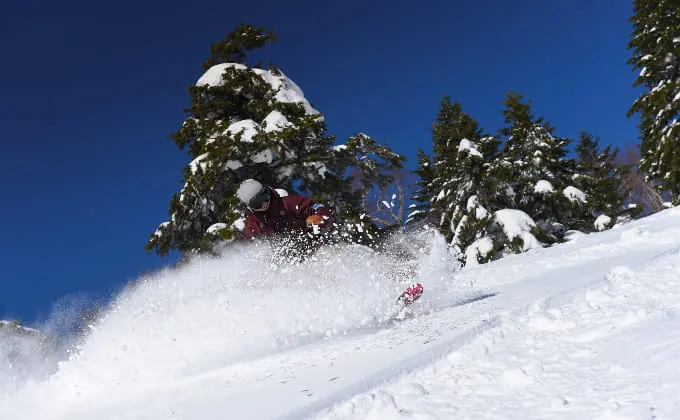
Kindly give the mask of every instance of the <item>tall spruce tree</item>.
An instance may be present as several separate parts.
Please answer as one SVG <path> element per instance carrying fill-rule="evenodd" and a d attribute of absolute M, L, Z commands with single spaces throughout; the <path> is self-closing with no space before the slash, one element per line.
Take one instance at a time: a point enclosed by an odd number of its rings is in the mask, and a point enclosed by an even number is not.
<path fill-rule="evenodd" d="M 203 65 L 205 72 L 194 86 L 189 87 L 191 107 L 186 110 L 188 116 L 178 131 L 170 136 L 179 148 L 188 152 L 192 160 L 184 169 L 184 187 L 171 198 L 169 209 L 170 220 L 162 223 L 150 237 L 145 249 L 165 255 L 174 248 L 185 255 L 212 250 L 217 241 L 239 239 L 244 209 L 234 196 L 242 179 L 254 178 L 274 187 L 308 194 L 330 205 L 337 219 L 340 232 L 343 237 L 369 239 L 373 226 L 368 218 L 361 218 L 359 202 L 362 188 L 370 188 L 371 181 L 380 184 L 389 183 L 389 168 L 401 166 L 404 158 L 365 135 L 352 136 L 345 145 L 333 146 L 336 138 L 327 132 L 323 115 L 313 107 L 296 84 L 271 63 L 266 70 L 247 63 L 247 52 L 275 41 L 275 34 L 249 25 L 241 25 L 224 40 L 212 46 L 212 54 Z M 346 174 L 351 165 L 363 173 L 364 184 L 357 191 Z"/>
<path fill-rule="evenodd" d="M 453 234 L 451 241 L 454 251 L 462 262 L 466 263 L 466 249 L 472 244 L 485 235 L 485 230 L 498 192 L 490 175 L 488 162 L 493 159 L 498 150 L 499 142 L 497 138 L 483 134 L 478 129 L 473 139 L 463 138 L 459 144 L 458 151 L 458 162 L 450 176 L 450 182 L 455 190 L 454 196 L 456 200 L 452 215 L 450 229 Z M 471 117 L 465 116 L 464 120 Z M 479 258 L 477 262 L 482 262 Z"/>
<path fill-rule="evenodd" d="M 435 176 L 432 189 L 437 193 L 433 201 L 434 211 L 439 214 L 439 228 L 449 242 L 453 237 L 456 225 L 462 216 L 467 198 L 464 184 L 460 183 L 459 171 L 460 157 L 460 146 L 463 139 L 469 145 L 481 138 L 483 134 L 476 121 L 468 115 L 462 112 L 462 105 L 458 102 L 453 102 L 449 96 L 445 95 L 440 103 L 440 108 L 435 122 L 432 129 L 432 138 L 434 158 L 434 170 Z M 479 153 L 474 147 L 469 146 L 474 152 L 467 150 L 473 153 Z"/>
<path fill-rule="evenodd" d="M 432 196 L 433 210 L 438 216 L 439 230 L 450 243 L 455 254 L 465 264 L 467 247 L 476 242 L 485 234 L 490 215 L 487 209 L 489 204 L 496 201 L 491 195 L 498 193 L 493 185 L 493 180 L 489 178 L 488 161 L 495 157 L 499 143 L 497 139 L 484 133 L 475 119 L 463 112 L 460 102 L 453 102 L 449 96 L 443 96 L 432 134 L 434 170 L 428 173 L 433 179 L 427 184 L 431 187 L 427 192 Z M 478 262 L 487 261 L 493 253 L 489 252 L 478 258 Z"/>
<path fill-rule="evenodd" d="M 499 131 L 506 139 L 498 164 L 494 168 L 500 183 L 508 187 L 506 206 L 510 208 L 519 209 L 531 216 L 538 224 L 549 232 L 555 231 L 554 226 L 560 226 L 569 218 L 571 213 L 582 209 L 585 197 L 572 185 L 570 180 L 574 170 L 574 162 L 566 158 L 569 140 L 554 135 L 555 128 L 542 117 L 536 117 L 532 112 L 530 100 L 523 101 L 523 95 L 510 92 L 505 96 L 503 113 L 506 126 Z"/>
<path fill-rule="evenodd" d="M 674 203 L 680 204 L 680 16 L 680 3 L 676 0 L 634 0 L 634 13 L 630 20 L 633 25 L 632 39 L 627 46 L 633 51 L 628 63 L 641 70 L 633 86 L 644 86 L 644 91 L 633 103 L 627 115 L 640 114 L 639 128 L 641 143 L 641 158 L 639 167 L 642 172 L 648 174 L 648 179 L 657 182 L 660 188 L 672 192 Z"/>

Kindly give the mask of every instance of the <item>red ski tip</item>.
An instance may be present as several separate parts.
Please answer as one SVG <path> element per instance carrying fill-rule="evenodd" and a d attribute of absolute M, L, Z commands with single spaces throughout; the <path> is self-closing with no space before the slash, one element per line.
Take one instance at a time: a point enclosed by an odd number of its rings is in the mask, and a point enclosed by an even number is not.
<path fill-rule="evenodd" d="M 422 284 L 416 283 L 407 288 L 400 296 L 397 301 L 402 302 L 405 306 L 409 306 L 419 298 L 422 294 L 424 290 Z"/>

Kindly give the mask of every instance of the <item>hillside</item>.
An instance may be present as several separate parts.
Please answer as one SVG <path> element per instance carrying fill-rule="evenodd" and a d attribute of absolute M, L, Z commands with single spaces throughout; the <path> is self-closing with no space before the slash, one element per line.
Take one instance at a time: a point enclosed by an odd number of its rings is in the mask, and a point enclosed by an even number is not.
<path fill-rule="evenodd" d="M 17 385 L 0 400 L 0 412 L 12 419 L 120 419 L 415 418 L 542 418 L 655 419 L 673 418 L 680 410 L 680 334 L 677 329 L 680 307 L 680 209 L 670 209 L 605 232 L 574 236 L 565 244 L 510 256 L 489 264 L 459 270 L 447 252 L 442 238 L 430 232 L 412 233 L 400 243 L 394 256 L 377 255 L 358 247 L 331 249 L 299 267 L 290 267 L 271 260 L 268 248 L 251 246 L 233 249 L 218 259 L 207 259 L 142 280 L 118 298 L 113 309 L 72 356 L 49 380 Z M 425 293 L 406 320 L 394 320 L 394 297 L 412 279 L 424 283 Z M 403 255 L 413 255 L 412 264 L 403 264 Z"/>

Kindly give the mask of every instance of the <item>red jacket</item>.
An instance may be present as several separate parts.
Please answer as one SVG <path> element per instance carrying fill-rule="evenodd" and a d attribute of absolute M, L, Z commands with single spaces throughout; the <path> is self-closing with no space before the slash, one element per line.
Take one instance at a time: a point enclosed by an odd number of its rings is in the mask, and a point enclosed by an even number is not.
<path fill-rule="evenodd" d="M 333 222 L 332 214 L 328 208 L 306 197 L 298 195 L 292 195 L 281 197 L 273 190 L 269 208 L 263 212 L 253 212 L 248 209 L 243 233 L 244 239 L 288 233 L 296 231 L 303 231 L 307 229 L 306 219 L 308 216 L 316 214 L 324 217 L 324 222 L 318 226 L 322 229 L 328 228 Z"/>

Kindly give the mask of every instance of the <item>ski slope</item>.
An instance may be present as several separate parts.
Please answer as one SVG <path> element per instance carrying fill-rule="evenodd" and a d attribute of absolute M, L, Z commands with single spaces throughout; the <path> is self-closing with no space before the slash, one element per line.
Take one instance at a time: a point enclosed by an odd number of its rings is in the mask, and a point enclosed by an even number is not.
<path fill-rule="evenodd" d="M 426 232 L 408 236 L 400 246 L 415 256 L 413 265 L 405 268 L 401 257 L 374 254 L 361 247 L 342 247 L 326 250 L 319 258 L 297 267 L 278 264 L 264 247 L 250 246 L 232 250 L 218 259 L 204 259 L 177 270 L 166 271 L 144 279 L 121 294 L 105 318 L 51 377 L 0 388 L 0 419 L 290 419 L 495 418 L 548 419 L 672 419 L 680 413 L 680 271 L 680 209 L 670 209 L 641 220 L 600 233 L 572 237 L 570 242 L 546 249 L 537 249 L 481 266 L 459 270 L 439 236 Z M 426 291 L 408 317 L 395 321 L 394 298 L 413 280 L 423 282 Z"/>

